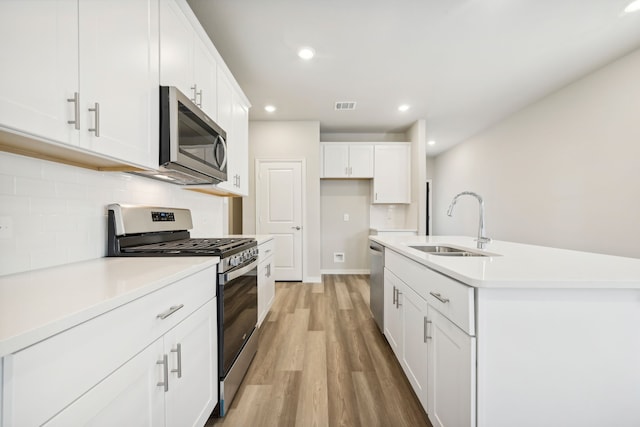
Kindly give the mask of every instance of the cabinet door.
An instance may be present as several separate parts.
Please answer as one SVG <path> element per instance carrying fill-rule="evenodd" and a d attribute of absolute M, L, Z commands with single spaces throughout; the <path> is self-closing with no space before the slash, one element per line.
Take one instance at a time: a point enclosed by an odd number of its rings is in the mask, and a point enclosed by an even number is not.
<path fill-rule="evenodd" d="M 434 427 L 454 427 L 475 426 L 476 377 L 475 350 L 475 338 L 468 335 L 431 306 L 429 306 L 428 315 L 430 321 L 429 336 L 428 367 L 428 416 Z"/>
<path fill-rule="evenodd" d="M 163 350 L 162 339 L 159 339 L 121 367 L 49 421 L 43 425 L 49 427 L 86 426 L 103 427 L 121 426 L 144 427 L 152 427 L 164 425 L 164 394 L 163 387 L 157 385 L 164 380 L 162 366 L 156 362 L 162 360 Z"/>
<path fill-rule="evenodd" d="M 112 3 L 94 0 L 81 0 L 79 4 L 80 118 L 83 123 L 81 133 L 81 145 L 93 151 L 143 166 L 158 167 L 158 136 L 159 74 L 158 45 L 159 31 L 158 2 L 151 0 L 119 0 Z M 89 111 L 98 105 L 99 111 Z"/>
<path fill-rule="evenodd" d="M 374 169 L 374 150 L 373 145 L 350 145 L 349 150 L 349 176 L 352 178 L 372 178 Z"/>
<path fill-rule="evenodd" d="M 193 45 L 194 56 L 193 61 L 194 80 L 196 87 L 195 99 L 197 105 L 211 118 L 217 122 L 217 66 L 215 60 L 202 40 L 194 34 Z"/>
<path fill-rule="evenodd" d="M 194 38 L 193 29 L 190 23 L 174 0 L 161 0 L 160 5 L 160 84 L 167 86 L 175 86 L 190 99 L 194 99 L 194 92 L 192 88 L 194 81 Z"/>
<path fill-rule="evenodd" d="M 397 358 L 401 361 L 402 341 L 402 316 L 400 308 L 402 304 L 402 282 L 395 275 L 385 268 L 384 271 L 384 326 L 384 333 Z"/>
<path fill-rule="evenodd" d="M 2 69 L 0 83 L 0 126 L 67 144 L 78 145 L 79 133 L 69 121 L 73 121 L 75 117 L 74 103 L 66 101 L 74 98 L 74 93 L 78 92 L 78 0 L 42 0 L 38 1 L 4 0 L 0 2 L 0 46 Z"/>
<path fill-rule="evenodd" d="M 415 392 L 426 411 L 427 409 L 427 362 L 428 358 L 427 335 L 427 302 L 411 289 L 407 286 L 403 288 L 402 309 L 403 336 L 402 341 L 403 347 L 401 364 Z"/>
<path fill-rule="evenodd" d="M 349 165 L 349 146 L 346 144 L 322 144 L 322 158 L 323 162 L 322 169 L 322 177 L 327 178 L 343 178 L 348 177 Z"/>
<path fill-rule="evenodd" d="M 231 85 L 222 68 L 218 66 L 217 75 L 217 119 L 216 123 L 228 134 L 232 124 L 233 110 L 233 90 Z"/>
<path fill-rule="evenodd" d="M 403 144 L 375 145 L 373 192 L 373 203 L 410 203 L 410 148 L 409 144 L 401 143 Z"/>
<path fill-rule="evenodd" d="M 273 259 L 273 255 L 258 264 L 258 326 L 260 326 L 266 317 L 273 303 L 275 295 L 275 277 L 273 273 L 274 266 Z"/>
<path fill-rule="evenodd" d="M 203 426 L 210 415 L 218 401 L 217 341 L 216 318 L 216 299 L 214 298 L 166 334 L 164 339 L 165 351 L 169 359 L 169 386 L 166 395 L 166 427 Z"/>

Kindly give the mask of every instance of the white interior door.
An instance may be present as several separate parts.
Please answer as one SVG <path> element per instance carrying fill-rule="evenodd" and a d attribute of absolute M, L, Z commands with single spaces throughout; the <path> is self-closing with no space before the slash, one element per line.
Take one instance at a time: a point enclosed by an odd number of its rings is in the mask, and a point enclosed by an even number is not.
<path fill-rule="evenodd" d="M 258 234 L 269 234 L 275 236 L 274 275 L 276 281 L 301 281 L 303 277 L 302 258 L 303 237 L 302 222 L 302 161 L 263 161 L 259 160 L 257 165 L 256 184 L 256 195 L 257 230 Z"/>

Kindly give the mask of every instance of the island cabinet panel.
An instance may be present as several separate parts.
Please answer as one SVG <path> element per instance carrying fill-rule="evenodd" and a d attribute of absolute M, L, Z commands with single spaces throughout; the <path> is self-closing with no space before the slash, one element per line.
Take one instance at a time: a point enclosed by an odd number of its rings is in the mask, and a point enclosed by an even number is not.
<path fill-rule="evenodd" d="M 429 343 L 428 354 L 428 404 L 426 408 L 430 420 L 434 427 L 447 427 L 472 426 L 476 425 L 475 417 L 476 393 L 475 383 L 476 379 L 476 353 L 475 348 L 476 338 L 468 335 L 443 315 L 430 306 L 427 335 Z"/>
<path fill-rule="evenodd" d="M 475 308 L 473 288 L 432 270 L 388 248 L 385 252 L 385 265 L 414 290 L 418 294 L 462 329 L 470 335 L 475 335 Z"/>
<path fill-rule="evenodd" d="M 640 426 L 640 346 L 640 290 L 632 289 L 482 289 L 478 290 L 478 366 L 477 379 L 478 401 L 478 427 L 536 427 L 541 425 L 553 427 L 577 426 L 598 427 L 602 426 L 633 427 Z"/>
<path fill-rule="evenodd" d="M 388 341 L 397 358 L 401 359 L 402 337 L 402 312 L 399 310 L 400 304 L 398 300 L 398 295 L 401 291 L 401 280 L 386 267 L 384 270 L 384 334 Z"/>

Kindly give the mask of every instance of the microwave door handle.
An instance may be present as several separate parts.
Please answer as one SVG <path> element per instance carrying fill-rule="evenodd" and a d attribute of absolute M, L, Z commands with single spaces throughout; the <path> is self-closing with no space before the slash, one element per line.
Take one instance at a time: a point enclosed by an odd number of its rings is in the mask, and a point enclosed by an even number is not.
<path fill-rule="evenodd" d="M 224 274 L 224 279 L 219 283 L 223 285 L 245 274 L 253 269 L 257 267 L 258 262 L 256 258 L 251 264 L 238 270 L 231 271 L 230 273 Z"/>
<path fill-rule="evenodd" d="M 224 169 L 226 165 L 227 161 L 227 146 L 225 140 L 220 136 L 218 136 L 214 145 L 214 155 L 217 163 L 220 169 Z M 222 160 L 221 161 L 218 157 L 218 153 L 217 146 L 218 144 L 222 144 L 223 148 L 224 156 Z"/>

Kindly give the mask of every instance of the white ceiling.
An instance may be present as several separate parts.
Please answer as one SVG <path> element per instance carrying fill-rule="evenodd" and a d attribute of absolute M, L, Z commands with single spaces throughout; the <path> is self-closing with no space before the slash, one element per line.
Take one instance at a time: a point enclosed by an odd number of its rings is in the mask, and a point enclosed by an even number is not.
<path fill-rule="evenodd" d="M 402 132 L 418 119 L 426 119 L 428 138 L 437 142 L 429 154 L 436 154 L 499 121 L 515 111 L 597 68 L 640 47 L 640 12 L 622 14 L 629 0 L 246 0 L 187 0 L 252 104 L 250 120 L 319 120 L 322 133 L 367 133 Z M 316 52 L 315 58 L 305 62 L 296 56 L 301 46 L 312 46 Z M 355 111 L 334 111 L 336 101 L 356 101 Z M 264 108 L 268 103 L 277 106 L 276 113 L 267 113 Z M 406 113 L 396 109 L 403 102 L 412 106 Z"/>

